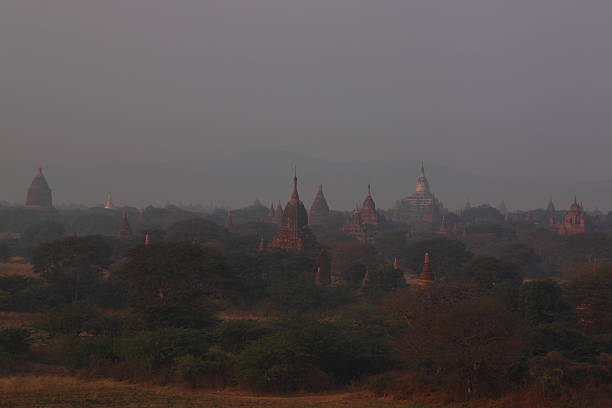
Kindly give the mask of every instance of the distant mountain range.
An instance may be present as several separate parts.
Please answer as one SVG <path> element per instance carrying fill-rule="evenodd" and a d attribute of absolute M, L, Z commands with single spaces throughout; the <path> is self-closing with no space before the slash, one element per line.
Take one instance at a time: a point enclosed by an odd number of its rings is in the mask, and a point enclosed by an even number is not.
<path fill-rule="evenodd" d="M 209 157 L 181 162 L 148 164 L 125 162 L 110 162 L 95 166 L 74 168 L 54 166 L 44 167 L 45 174 L 54 193 L 54 200 L 56 204 L 80 203 L 91 205 L 102 204 L 108 191 L 112 192 L 116 205 L 144 206 L 171 203 L 200 204 L 207 206 L 243 207 L 258 198 L 264 205 L 281 200 L 284 204 L 289 198 L 294 165 L 297 166 L 301 198 L 308 207 L 313 199 L 317 184 L 322 184 L 327 199 L 333 209 L 350 209 L 363 200 L 369 183 L 378 208 L 391 208 L 397 200 L 413 193 L 421 162 L 408 158 L 401 162 L 377 163 L 335 162 L 277 150 L 256 150 L 245 154 Z M 544 208 L 551 196 L 558 208 L 566 208 L 576 194 L 588 210 L 598 207 L 605 212 L 612 208 L 612 180 L 560 180 L 551 184 L 535 180 L 504 180 L 494 179 L 431 163 L 425 163 L 426 173 L 433 191 L 449 210 L 461 209 L 468 197 L 473 205 L 487 203 L 496 206 L 503 198 L 510 210 Z M 4 165 L 0 165 L 0 201 L 23 202 L 27 188 L 35 173 L 37 164 Z"/>

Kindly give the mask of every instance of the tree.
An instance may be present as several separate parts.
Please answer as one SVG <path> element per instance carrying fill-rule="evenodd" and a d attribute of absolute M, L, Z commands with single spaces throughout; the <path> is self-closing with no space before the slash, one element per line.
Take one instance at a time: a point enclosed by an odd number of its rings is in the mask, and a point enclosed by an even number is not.
<path fill-rule="evenodd" d="M 558 320 L 567 318 L 570 311 L 569 306 L 564 302 L 561 288 L 553 280 L 547 280 L 543 281 L 531 281 L 523 283 L 519 289 L 518 308 L 524 319 L 534 325 L 546 323 L 551 323 Z"/>
<path fill-rule="evenodd" d="M 591 261 L 593 262 L 579 264 L 575 265 L 569 273 L 573 278 L 565 288 L 565 292 L 570 305 L 575 308 L 579 326 L 588 333 L 593 334 L 597 334 L 612 333 L 612 262 L 602 261 Z"/>
<path fill-rule="evenodd" d="M 428 307 L 426 312 L 421 312 L 425 305 L 418 301 L 414 302 L 412 308 L 403 309 L 404 320 L 407 324 L 404 334 L 399 337 L 396 344 L 401 360 L 425 382 L 445 385 L 446 389 L 461 395 L 474 396 L 486 394 L 497 394 L 505 386 L 513 381 L 513 375 L 517 372 L 529 346 L 529 332 L 519 316 L 509 311 L 500 300 L 490 297 L 470 297 L 462 299 L 452 300 L 436 303 Z M 427 304 L 430 300 L 426 289 L 419 299 Z"/>
<path fill-rule="evenodd" d="M 28 241 L 33 243 L 37 243 L 54 240 L 60 238 L 64 235 L 64 229 L 63 225 L 58 222 L 49 220 L 39 222 L 30 226 L 25 230 L 23 234 L 23 238 Z"/>
<path fill-rule="evenodd" d="M 295 321 L 285 325 L 275 333 L 257 340 L 249 345 L 239 357 L 238 366 L 239 375 L 248 386 L 256 390 L 290 392 L 302 389 L 313 391 L 318 391 L 335 383 L 344 384 L 353 379 L 387 368 L 390 364 L 388 347 L 378 339 L 365 337 L 340 327 L 334 323 L 310 321 Z"/>
<path fill-rule="evenodd" d="M 505 245 L 500 248 L 500 260 L 508 263 L 512 263 L 522 268 L 525 268 L 533 264 L 542 263 L 542 258 L 538 255 L 537 255 L 534 249 L 528 245 L 520 242 L 516 242 L 514 243 L 510 243 Z"/>
<path fill-rule="evenodd" d="M 431 269 L 434 273 L 436 277 L 442 277 L 447 275 L 471 260 L 472 254 L 466 250 L 466 246 L 460 241 L 443 238 L 435 238 L 417 242 L 408 247 L 403 257 L 405 261 L 412 270 L 416 272 L 420 271 L 423 261 L 425 253 L 429 253 Z"/>
<path fill-rule="evenodd" d="M 606 233 L 593 232 L 573 235 L 567 238 L 567 249 L 574 261 L 585 261 L 597 258 L 612 259 L 612 241 Z"/>
<path fill-rule="evenodd" d="M 462 216 L 465 222 L 472 223 L 499 223 L 503 222 L 504 216 L 495 208 L 485 204 L 475 207 L 470 208 L 463 211 Z"/>
<path fill-rule="evenodd" d="M 383 262 L 382 256 L 373 245 L 357 242 L 344 242 L 337 245 L 332 248 L 332 269 L 344 280 L 348 282 L 351 286 L 355 288 L 359 286 L 367 268 L 374 268 Z"/>
<path fill-rule="evenodd" d="M 366 294 L 367 294 L 373 299 L 378 299 L 390 291 L 399 288 L 406 286 L 403 271 L 394 269 L 389 263 L 384 265 L 380 265 L 372 270 L 369 271 L 369 279 L 368 286 L 364 289 Z"/>
<path fill-rule="evenodd" d="M 228 233 L 220 226 L 210 221 L 199 218 L 191 218 L 193 219 L 182 220 L 175 223 L 167 230 L 166 239 L 169 242 L 177 242 L 181 241 L 201 243 L 216 241 L 222 241 L 228 238 Z"/>
<path fill-rule="evenodd" d="M 502 261 L 494 257 L 487 256 L 483 256 L 474 259 L 468 264 L 458 273 L 463 277 L 474 280 L 482 289 L 491 289 L 504 283 L 509 282 L 517 286 L 522 282 L 519 272 L 519 268 L 514 264 Z"/>
<path fill-rule="evenodd" d="M 118 278 L 127 284 L 130 304 L 154 327 L 166 326 L 198 328 L 208 326 L 214 321 L 210 315 L 215 302 L 234 295 L 232 288 L 232 281 L 225 258 L 218 251 L 189 243 L 182 242 L 167 244 L 153 244 L 134 248 L 129 253 L 127 258 L 114 272 Z"/>
<path fill-rule="evenodd" d="M 111 261 L 111 249 L 105 240 L 99 236 L 87 236 L 85 237 L 69 237 L 54 241 L 44 243 L 35 248 L 33 254 L 33 261 L 34 271 L 40 274 L 47 281 L 59 288 L 66 298 L 75 301 L 92 292 L 100 278 L 102 270 L 108 267 Z"/>

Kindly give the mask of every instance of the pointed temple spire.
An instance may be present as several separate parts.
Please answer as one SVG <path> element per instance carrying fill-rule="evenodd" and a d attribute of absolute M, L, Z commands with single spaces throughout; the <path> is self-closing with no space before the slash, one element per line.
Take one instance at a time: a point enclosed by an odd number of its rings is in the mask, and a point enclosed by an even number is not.
<path fill-rule="evenodd" d="M 314 200 L 309 211 L 309 225 L 319 225 L 325 222 L 329 216 L 330 210 L 322 190 L 322 186 L 323 185 L 319 184 L 317 190 Z"/>
<path fill-rule="evenodd" d="M 300 201 L 298 191 L 297 185 L 298 181 L 297 174 L 297 169 L 298 168 L 294 167 L 293 190 L 292 191 L 290 202 L 296 204 Z"/>
<path fill-rule="evenodd" d="M 52 192 L 42 171 L 42 168 L 39 167 L 33 180 L 27 192 L 27 195 L 25 207 L 28 209 L 53 209 L 52 198 Z"/>
<path fill-rule="evenodd" d="M 293 187 L 291 197 L 284 210 L 281 224 L 268 247 L 273 248 L 295 250 L 306 250 L 310 251 L 321 249 L 316 239 L 308 227 L 308 214 L 302 202 L 300 201 L 297 186 L 297 176 L 294 172 Z"/>
<path fill-rule="evenodd" d="M 150 235 L 147 231 L 147 233 L 145 233 L 144 241 L 144 245 L 146 246 L 150 245 Z"/>
<path fill-rule="evenodd" d="M 395 256 L 393 261 L 392 266 L 393 270 L 397 271 L 401 269 L 400 268 L 399 262 L 397 256 Z"/>
<path fill-rule="evenodd" d="M 430 268 L 430 257 L 428 252 L 424 254 L 424 259 L 422 271 L 419 279 L 425 281 L 433 281 L 433 275 Z"/>
<path fill-rule="evenodd" d="M 441 219 L 441 222 L 437 233 L 440 235 L 445 235 L 447 234 L 446 217 L 443 215 Z"/>
<path fill-rule="evenodd" d="M 430 193 L 430 187 L 427 179 L 425 174 L 424 163 L 422 162 L 419 174 L 419 177 L 417 181 L 416 187 L 415 189 L 416 193 Z"/>
<path fill-rule="evenodd" d="M 112 197 L 110 192 L 107 192 L 106 199 L 103 208 L 108 209 L 113 209 L 114 207 L 113 200 L 112 202 Z"/>
<path fill-rule="evenodd" d="M 131 238 L 132 234 L 131 228 L 128 220 L 128 216 L 126 212 L 123 212 L 121 218 L 120 222 L 117 228 L 116 233 L 115 235 L 117 239 L 123 240 Z"/>
<path fill-rule="evenodd" d="M 552 213 L 554 213 L 556 211 L 554 203 L 552 199 L 552 197 L 550 197 L 549 202 L 547 206 L 547 212 Z"/>

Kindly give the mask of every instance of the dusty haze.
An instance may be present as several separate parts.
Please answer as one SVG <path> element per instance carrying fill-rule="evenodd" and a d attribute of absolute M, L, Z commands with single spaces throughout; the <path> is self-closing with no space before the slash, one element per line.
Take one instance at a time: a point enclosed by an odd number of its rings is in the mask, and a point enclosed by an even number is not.
<path fill-rule="evenodd" d="M 429 165 L 432 189 L 453 210 L 469 196 L 476 202 L 497 203 L 503 196 L 512 208 L 542 208 L 551 195 L 563 208 L 577 192 L 588 208 L 612 209 L 612 49 L 612 2 L 605 0 L 414 0 L 410 1 L 288 0 L 89 0 L 3 0 L 0 5 L 0 49 L 2 53 L 0 84 L 0 200 L 21 202 L 37 165 L 44 165 L 57 202 L 101 202 L 107 189 L 116 191 L 117 201 L 133 205 L 185 201 L 239 206 L 259 197 L 262 201 L 287 199 L 292 161 L 301 166 L 305 201 L 311 200 L 315 184 L 324 183 L 332 207 L 349 208 L 364 197 L 366 183 L 371 182 L 379 205 L 386 207 L 412 191 L 421 159 Z"/>

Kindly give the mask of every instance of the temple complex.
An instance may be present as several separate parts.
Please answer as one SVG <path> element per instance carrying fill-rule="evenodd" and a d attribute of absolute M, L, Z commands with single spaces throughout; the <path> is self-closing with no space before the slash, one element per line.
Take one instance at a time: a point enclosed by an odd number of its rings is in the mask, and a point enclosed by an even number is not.
<path fill-rule="evenodd" d="M 125 213 L 122 213 L 121 219 L 116 231 L 115 235 L 117 239 L 123 240 L 131 238 L 132 234 L 132 232 L 128 219 L 127 213 L 123 212 Z"/>
<path fill-rule="evenodd" d="M 330 210 L 322 190 L 322 185 L 319 185 L 317 191 L 315 198 L 310 208 L 309 215 L 309 225 L 319 225 L 324 223 L 328 219 L 330 212 Z"/>
<path fill-rule="evenodd" d="M 424 166 L 422 165 L 420 171 L 415 190 L 413 194 L 397 202 L 394 212 L 394 219 L 398 221 L 409 222 L 422 221 L 431 223 L 437 220 L 442 210 L 442 205 L 430 190 L 430 186 L 425 174 Z"/>
<path fill-rule="evenodd" d="M 280 227 L 274 236 L 271 243 L 267 245 L 267 248 L 273 248 L 295 250 L 305 250 L 310 251 L 319 249 L 319 245 L 308 226 L 308 215 L 304 206 L 299 197 L 297 186 L 297 176 L 294 176 L 292 194 L 283 212 L 282 222 Z"/>
<path fill-rule="evenodd" d="M 376 206 L 371 193 L 371 186 L 368 184 L 368 192 L 366 197 L 363 202 L 362 206 L 355 209 L 346 223 L 343 229 L 345 233 L 356 238 L 362 242 L 370 242 L 382 227 L 384 227 L 387 223 L 387 219 L 376 210 Z"/>
<path fill-rule="evenodd" d="M 41 168 L 39 168 L 27 192 L 25 208 L 30 209 L 50 210 L 54 209 L 52 202 L 52 192 L 44 176 Z"/>
<path fill-rule="evenodd" d="M 569 211 L 565 212 L 561 220 L 557 219 L 554 214 L 551 214 L 549 221 L 549 228 L 561 235 L 573 235 L 583 233 L 589 230 L 586 213 L 580 203 L 579 205 L 574 197 L 574 201 L 571 205 Z"/>

